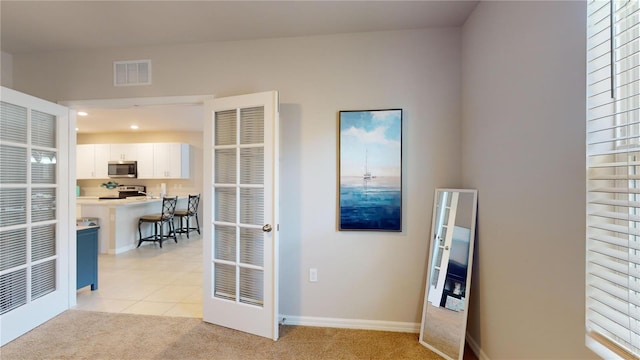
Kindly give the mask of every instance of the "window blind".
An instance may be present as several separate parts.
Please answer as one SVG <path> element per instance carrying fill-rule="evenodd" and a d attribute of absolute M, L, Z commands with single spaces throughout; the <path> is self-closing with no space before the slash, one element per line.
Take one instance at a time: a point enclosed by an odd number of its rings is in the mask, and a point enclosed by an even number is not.
<path fill-rule="evenodd" d="M 264 234 L 261 228 L 264 221 L 264 106 L 216 112 L 214 126 L 214 234 L 214 296 L 220 298 L 262 307 L 264 303 Z"/>
<path fill-rule="evenodd" d="M 640 357 L 640 79 L 640 8 L 638 0 L 591 0 L 587 8 L 587 211 L 586 310 L 587 344 L 596 342 L 598 347 L 625 356 Z"/>

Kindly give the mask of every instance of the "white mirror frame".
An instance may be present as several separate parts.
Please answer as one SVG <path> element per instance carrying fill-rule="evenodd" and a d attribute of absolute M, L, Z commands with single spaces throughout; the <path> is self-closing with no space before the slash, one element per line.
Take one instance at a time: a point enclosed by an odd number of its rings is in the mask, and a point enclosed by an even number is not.
<path fill-rule="evenodd" d="M 429 258 L 426 278 L 422 320 L 419 339 L 421 344 L 448 360 L 463 359 L 466 329 L 474 249 L 477 207 L 477 190 L 471 189 L 451 189 L 439 188 L 435 190 L 431 230 Z M 463 241 L 467 233 L 466 227 L 460 227 L 455 225 L 458 218 L 458 206 L 459 195 L 469 194 L 473 197 L 470 205 L 467 200 L 465 211 L 466 225 L 468 225 L 468 248 L 465 283 L 465 291 L 461 292 L 461 286 L 446 290 L 445 284 L 451 285 L 455 284 L 454 274 L 448 274 L 450 249 L 454 251 L 454 231 L 463 235 L 459 238 Z M 455 206 L 451 206 L 448 210 L 456 214 L 451 218 L 445 215 L 446 208 L 439 212 L 438 201 L 442 196 L 446 201 L 450 201 L 442 194 L 447 194 L 448 198 L 455 201 Z M 435 268 L 435 261 L 438 256 L 437 251 L 443 249 L 443 254 L 440 261 L 447 260 L 447 269 L 443 272 Z M 454 224 L 454 229 L 442 238 L 445 218 L 449 220 L 448 225 Z M 434 274 L 438 276 L 435 289 L 431 284 Z M 435 243 L 436 238 L 441 239 L 440 244 Z M 433 301 L 438 302 L 438 306 L 433 305 Z"/>

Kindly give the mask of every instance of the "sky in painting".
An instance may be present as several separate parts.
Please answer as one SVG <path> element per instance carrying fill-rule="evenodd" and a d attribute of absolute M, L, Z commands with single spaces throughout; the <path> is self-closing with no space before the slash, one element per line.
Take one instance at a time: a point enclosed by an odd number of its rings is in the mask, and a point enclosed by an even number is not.
<path fill-rule="evenodd" d="M 365 172 L 365 164 L 373 176 L 400 176 L 401 170 L 401 110 L 385 110 L 381 111 L 349 111 L 340 113 L 340 156 L 341 176 L 362 176 Z"/>

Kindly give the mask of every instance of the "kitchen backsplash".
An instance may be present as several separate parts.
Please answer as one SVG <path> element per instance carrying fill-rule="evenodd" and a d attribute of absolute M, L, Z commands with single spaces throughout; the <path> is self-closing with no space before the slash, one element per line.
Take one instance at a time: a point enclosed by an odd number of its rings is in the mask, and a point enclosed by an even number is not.
<path fill-rule="evenodd" d="M 162 182 L 166 184 L 167 195 L 174 196 L 186 196 L 190 194 L 201 194 L 203 190 L 192 187 L 189 181 L 179 180 L 147 180 L 125 179 L 120 180 L 116 179 L 114 180 L 120 185 L 142 185 L 146 187 L 147 194 L 159 197 Z M 77 184 L 80 188 L 80 192 L 79 196 L 99 197 L 104 196 L 117 196 L 117 189 L 110 190 L 100 185 L 109 180 L 77 180 Z"/>

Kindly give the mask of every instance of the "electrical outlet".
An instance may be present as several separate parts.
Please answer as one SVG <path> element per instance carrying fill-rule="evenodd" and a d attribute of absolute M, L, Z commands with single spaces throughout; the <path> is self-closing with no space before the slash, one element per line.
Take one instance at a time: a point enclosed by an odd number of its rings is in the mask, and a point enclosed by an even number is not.
<path fill-rule="evenodd" d="M 315 268 L 310 268 L 309 271 L 309 281 L 312 282 L 317 282 L 318 280 L 318 276 L 317 269 Z"/>

